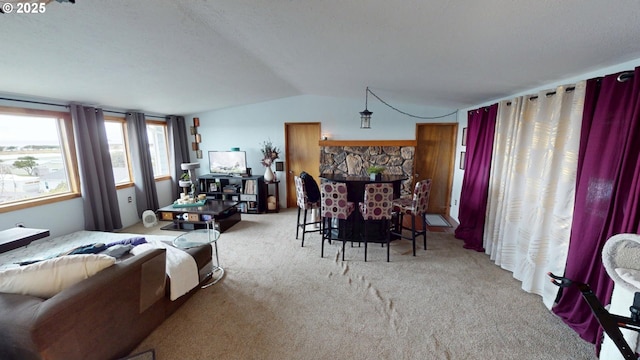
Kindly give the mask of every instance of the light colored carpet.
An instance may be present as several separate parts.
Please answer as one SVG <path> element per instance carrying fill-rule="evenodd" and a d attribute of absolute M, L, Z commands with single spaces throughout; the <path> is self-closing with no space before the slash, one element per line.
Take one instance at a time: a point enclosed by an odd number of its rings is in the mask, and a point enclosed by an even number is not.
<path fill-rule="evenodd" d="M 502 359 L 596 360 L 593 345 L 585 342 L 544 307 L 539 296 L 525 293 L 511 274 L 494 265 L 485 254 L 463 249 L 462 242 L 445 233 L 428 233 L 428 252 L 419 248 L 416 258 L 411 255 L 411 243 L 403 240 L 392 243 L 390 264 L 386 262 L 386 249 L 374 244 L 369 249 L 369 262 L 363 262 L 363 248 L 346 246 L 346 261 L 340 261 L 340 246 L 334 243 L 325 248 L 325 257 L 320 259 L 320 236 L 316 233 L 307 235 L 303 249 L 295 238 L 295 209 L 289 209 L 276 214 L 242 215 L 243 221 L 222 234 L 218 244 L 221 265 L 226 269 L 225 278 L 215 285 L 199 291 L 148 337 L 133 353 L 154 347 L 157 360 L 190 359 Z"/>

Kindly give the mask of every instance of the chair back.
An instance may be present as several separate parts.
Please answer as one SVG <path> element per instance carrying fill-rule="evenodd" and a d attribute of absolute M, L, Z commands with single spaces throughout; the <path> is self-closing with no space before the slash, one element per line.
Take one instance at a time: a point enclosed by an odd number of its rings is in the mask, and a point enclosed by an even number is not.
<path fill-rule="evenodd" d="M 347 198 L 347 188 L 346 184 L 342 183 L 328 181 L 326 182 L 322 182 L 320 186 L 321 200 L 321 216 L 327 218 L 347 219 L 353 209 L 349 205 Z"/>
<path fill-rule="evenodd" d="M 296 192 L 297 204 L 298 207 L 303 210 L 312 209 L 314 204 L 309 202 L 305 189 L 304 181 L 298 176 L 294 176 L 294 180 L 296 188 Z"/>
<path fill-rule="evenodd" d="M 369 183 L 365 185 L 364 196 L 364 200 L 361 204 L 360 210 L 365 221 L 366 220 L 376 220 L 391 219 L 393 206 L 392 207 L 393 197 L 393 185 L 390 183 Z"/>
<path fill-rule="evenodd" d="M 426 179 L 418 182 L 416 184 L 413 195 L 412 207 L 415 215 L 420 216 L 426 214 L 428 208 L 429 198 L 432 180 L 430 179 Z"/>

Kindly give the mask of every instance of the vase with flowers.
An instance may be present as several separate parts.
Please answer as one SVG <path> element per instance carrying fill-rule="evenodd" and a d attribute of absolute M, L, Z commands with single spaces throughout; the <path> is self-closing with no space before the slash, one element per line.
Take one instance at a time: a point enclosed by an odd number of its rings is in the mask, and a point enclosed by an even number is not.
<path fill-rule="evenodd" d="M 275 176 L 271 168 L 271 166 L 275 160 L 279 158 L 279 149 L 272 144 L 271 140 L 267 140 L 262 143 L 261 151 L 264 158 L 261 161 L 262 165 L 265 166 L 265 171 L 264 180 L 267 182 L 271 182 L 275 180 Z"/>

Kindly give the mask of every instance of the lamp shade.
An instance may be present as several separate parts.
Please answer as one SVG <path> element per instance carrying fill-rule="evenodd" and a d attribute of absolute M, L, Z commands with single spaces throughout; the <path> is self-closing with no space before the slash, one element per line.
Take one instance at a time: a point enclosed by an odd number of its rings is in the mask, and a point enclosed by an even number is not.
<path fill-rule="evenodd" d="M 182 163 L 181 165 L 181 169 L 184 170 L 190 170 L 197 169 L 201 166 L 200 165 L 199 163 Z"/>

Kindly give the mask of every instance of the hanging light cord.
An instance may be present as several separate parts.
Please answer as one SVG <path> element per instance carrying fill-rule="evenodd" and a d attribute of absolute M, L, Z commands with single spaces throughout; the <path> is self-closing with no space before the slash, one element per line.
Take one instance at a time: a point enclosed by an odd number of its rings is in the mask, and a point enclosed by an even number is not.
<path fill-rule="evenodd" d="M 414 118 L 423 119 L 437 119 L 446 117 L 458 113 L 458 109 L 450 113 L 444 115 L 438 116 L 426 117 L 413 115 L 403 111 L 387 103 L 374 93 L 367 87 L 366 90 L 369 94 L 370 93 L 381 102 L 392 109 L 400 113 Z"/>

